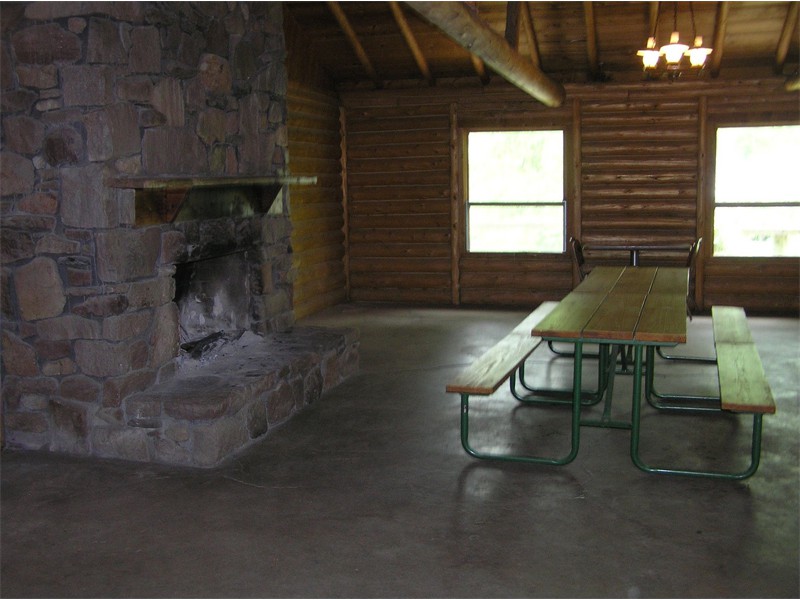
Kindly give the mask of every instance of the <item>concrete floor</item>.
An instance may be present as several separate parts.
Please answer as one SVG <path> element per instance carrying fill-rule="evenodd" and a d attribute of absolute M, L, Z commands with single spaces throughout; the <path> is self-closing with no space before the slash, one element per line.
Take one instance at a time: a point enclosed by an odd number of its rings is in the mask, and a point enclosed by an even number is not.
<path fill-rule="evenodd" d="M 765 418 L 762 464 L 757 474 L 743 483 L 645 474 L 631 465 L 628 431 L 584 428 L 578 458 L 566 467 L 500 464 L 474 460 L 462 451 L 459 439 L 459 397 L 444 392 L 446 381 L 526 316 L 521 311 L 422 309 L 343 305 L 307 320 L 308 324 L 357 326 L 361 331 L 361 372 L 229 464 L 212 472 L 8 452 L 2 456 L 2 597 L 795 597 L 800 595 L 798 526 L 800 478 L 800 332 L 797 319 L 749 319 L 778 404 L 778 414 Z M 646 408 L 643 421 L 642 455 L 655 461 L 672 457 L 684 466 L 698 457 L 716 464 L 718 456 L 734 453 L 733 463 L 741 463 L 750 423 L 726 415 L 709 418 L 657 415 Z M 473 402 L 475 444 L 504 447 L 508 444 L 567 446 L 567 412 L 562 408 L 516 408 L 504 386 L 492 399 Z M 660 388 L 713 389 L 713 368 L 674 364 L 661 368 Z M 554 359 L 543 344 L 528 372 L 557 385 L 570 374 L 569 361 Z M 710 352 L 710 318 L 696 317 L 690 326 L 690 344 L 697 353 Z M 617 376 L 615 414 L 629 414 L 630 377 Z"/>

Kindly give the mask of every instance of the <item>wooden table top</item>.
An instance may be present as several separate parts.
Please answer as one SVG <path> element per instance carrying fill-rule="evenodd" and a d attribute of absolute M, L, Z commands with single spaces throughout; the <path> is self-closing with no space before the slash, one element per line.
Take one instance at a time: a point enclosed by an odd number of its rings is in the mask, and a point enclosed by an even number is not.
<path fill-rule="evenodd" d="M 654 343 L 673 344 L 686 342 L 686 297 L 688 289 L 688 269 L 681 267 L 603 267 L 595 267 L 587 278 L 560 302 L 554 310 L 534 327 L 532 334 L 546 339 L 591 340 L 626 343 Z"/>

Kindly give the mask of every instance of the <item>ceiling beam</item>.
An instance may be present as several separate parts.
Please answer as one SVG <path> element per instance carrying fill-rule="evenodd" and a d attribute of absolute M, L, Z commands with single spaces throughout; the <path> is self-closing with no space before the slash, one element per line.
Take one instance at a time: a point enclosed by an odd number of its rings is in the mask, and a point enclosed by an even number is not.
<path fill-rule="evenodd" d="M 432 85 L 436 82 L 432 76 L 426 59 L 420 47 L 398 2 L 393 0 L 388 3 L 396 22 L 409 48 L 420 71 L 429 84 Z"/>
<path fill-rule="evenodd" d="M 504 37 L 493 30 L 479 19 L 461 2 L 414 1 L 407 3 L 408 7 L 415 11 L 441 30 L 455 42 L 477 56 L 506 80 L 518 87 L 547 106 L 557 107 L 562 105 L 565 97 L 565 91 L 562 85 L 552 79 L 509 46 Z"/>
<path fill-rule="evenodd" d="M 798 15 L 800 4 L 797 2 L 790 2 L 789 6 L 777 47 L 776 51 L 775 66 L 776 73 L 782 73 L 792 39 L 792 35 L 798 23 Z"/>
<path fill-rule="evenodd" d="M 522 2 L 521 11 L 521 24 L 527 38 L 530 51 L 529 53 L 531 62 L 536 68 L 541 68 L 541 62 L 538 44 L 533 23 L 533 19 L 530 10 L 530 6 L 529 2 Z"/>
<path fill-rule="evenodd" d="M 329 1 L 326 3 L 339 24 L 362 66 L 378 88 L 382 88 L 382 83 L 377 73 L 349 21 L 346 15 L 337 1 Z"/>
<path fill-rule="evenodd" d="M 597 39 L 596 25 L 593 2 L 588 1 L 583 2 L 586 33 L 586 41 L 588 65 L 590 77 L 593 81 L 599 79 L 601 71 L 599 63 Z"/>
<path fill-rule="evenodd" d="M 725 34 L 727 27 L 730 4 L 728 1 L 722 1 L 717 4 L 715 20 L 714 32 L 711 57 L 711 76 L 715 78 L 719 76 L 721 62 L 723 54 Z"/>
<path fill-rule="evenodd" d="M 520 1 L 508 1 L 506 8 L 506 19 L 505 38 L 508 43 L 513 49 L 518 50 L 519 40 L 520 16 Z"/>
<path fill-rule="evenodd" d="M 656 1 L 650 1 L 648 8 L 648 15 L 649 27 L 647 35 L 648 38 L 652 36 L 655 37 L 657 34 L 656 30 L 659 14 L 660 2 Z"/>

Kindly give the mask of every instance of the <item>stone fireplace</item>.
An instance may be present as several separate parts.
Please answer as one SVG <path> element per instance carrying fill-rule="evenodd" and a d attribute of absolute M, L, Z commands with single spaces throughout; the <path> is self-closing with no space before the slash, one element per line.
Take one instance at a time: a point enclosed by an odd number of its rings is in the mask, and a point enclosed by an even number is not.
<path fill-rule="evenodd" d="M 31 449 L 206 467 L 221 463 L 357 369 L 357 338 L 351 333 L 295 328 L 292 306 L 292 262 L 288 183 L 307 183 L 290 178 L 286 128 L 286 80 L 281 3 L 30 3 L 4 5 L 0 73 L 2 80 L 2 280 L 2 408 L 4 445 Z M 210 346 L 213 356 L 193 355 L 184 346 L 223 332 Z"/>

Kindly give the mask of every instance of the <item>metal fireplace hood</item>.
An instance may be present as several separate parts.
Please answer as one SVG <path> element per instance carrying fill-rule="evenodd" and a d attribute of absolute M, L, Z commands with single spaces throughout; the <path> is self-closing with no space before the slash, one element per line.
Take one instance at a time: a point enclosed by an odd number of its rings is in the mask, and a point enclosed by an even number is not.
<path fill-rule="evenodd" d="M 187 176 L 120 176 L 107 179 L 105 183 L 111 188 L 135 189 L 135 225 L 140 226 L 179 222 L 197 219 L 210 219 L 224 217 L 245 217 L 269 212 L 284 185 L 312 185 L 317 183 L 317 177 L 269 176 L 264 177 L 246 176 L 195 177 Z"/>

